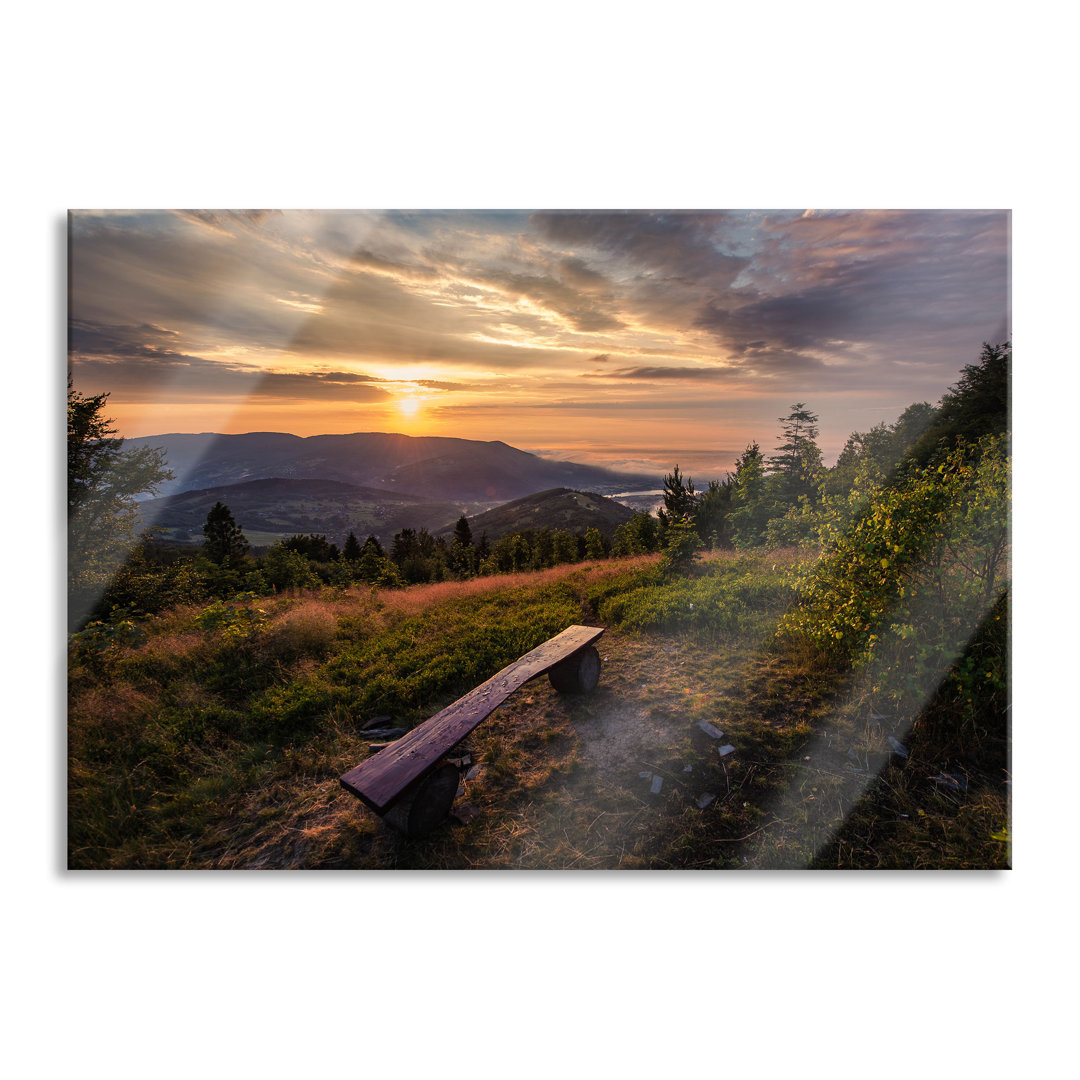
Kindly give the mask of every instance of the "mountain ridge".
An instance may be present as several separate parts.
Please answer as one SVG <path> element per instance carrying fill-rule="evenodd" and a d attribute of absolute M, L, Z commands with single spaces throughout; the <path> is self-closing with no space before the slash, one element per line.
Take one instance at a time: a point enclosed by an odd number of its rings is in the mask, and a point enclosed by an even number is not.
<path fill-rule="evenodd" d="M 160 486 L 159 494 L 163 496 L 262 479 L 336 480 L 355 485 L 437 500 L 502 502 L 558 487 L 609 494 L 639 486 L 656 486 L 656 478 L 567 461 L 553 461 L 514 447 L 501 440 L 480 441 L 448 436 L 410 436 L 399 433 L 369 432 L 299 436 L 281 432 L 255 432 L 233 435 L 176 432 L 124 440 L 131 448 L 160 447 L 176 477 Z"/>

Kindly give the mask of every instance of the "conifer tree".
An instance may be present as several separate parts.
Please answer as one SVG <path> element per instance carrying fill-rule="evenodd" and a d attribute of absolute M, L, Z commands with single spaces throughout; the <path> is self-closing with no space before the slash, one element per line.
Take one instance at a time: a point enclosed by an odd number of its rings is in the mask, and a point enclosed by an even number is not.
<path fill-rule="evenodd" d="M 351 562 L 358 562 L 361 556 L 362 550 L 361 546 L 354 532 L 350 531 L 345 542 L 342 553 L 345 560 Z"/>
<path fill-rule="evenodd" d="M 781 502 L 788 506 L 794 505 L 802 495 L 812 496 L 821 472 L 821 453 L 815 442 L 818 432 L 818 416 L 805 408 L 805 402 L 794 403 L 788 416 L 780 418 L 782 443 L 776 448 L 778 452 L 766 461 L 770 472 L 778 478 L 778 495 Z"/>
<path fill-rule="evenodd" d="M 125 453 L 122 438 L 116 437 L 113 422 L 102 415 L 108 393 L 86 397 L 74 389 L 69 375 L 67 393 L 67 470 L 69 618 L 73 627 L 85 620 L 136 543 L 137 510 L 134 496 L 144 492 L 154 493 L 162 482 L 173 477 L 164 464 L 164 452 L 150 447 Z"/>
<path fill-rule="evenodd" d="M 212 561 L 222 566 L 234 566 L 247 554 L 250 545 L 228 507 L 219 500 L 210 510 L 203 528 L 205 539 L 202 552 Z"/>

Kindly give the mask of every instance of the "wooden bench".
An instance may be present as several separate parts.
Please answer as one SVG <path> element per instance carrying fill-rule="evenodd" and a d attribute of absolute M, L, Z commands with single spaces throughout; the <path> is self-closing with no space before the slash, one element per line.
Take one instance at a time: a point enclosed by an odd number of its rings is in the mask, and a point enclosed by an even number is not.
<path fill-rule="evenodd" d="M 604 633 L 603 628 L 571 626 L 506 667 L 490 679 L 340 777 L 341 785 L 394 827 L 412 837 L 423 835 L 446 816 L 459 788 L 459 767 L 444 760 L 445 755 L 520 687 L 546 671 L 554 688 L 562 693 L 587 693 L 597 685 L 601 661 L 593 643 Z"/>

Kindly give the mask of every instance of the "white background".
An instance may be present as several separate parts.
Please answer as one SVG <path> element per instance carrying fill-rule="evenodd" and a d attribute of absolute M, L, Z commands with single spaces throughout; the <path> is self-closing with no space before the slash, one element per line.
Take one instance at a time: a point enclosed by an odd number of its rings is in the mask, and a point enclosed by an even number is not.
<path fill-rule="evenodd" d="M 729 1072 L 896 1076 L 1052 1072 L 1075 1016 L 1074 978 L 1075 664 L 1076 275 L 1075 80 L 1058 4 L 759 4 L 752 6 L 578 2 L 524 8 L 496 3 L 330 4 L 40 5 L 7 13 L 3 86 L 7 235 L 2 262 L 8 383 L 4 635 L 5 671 L 5 1045 L 16 1075 L 188 1076 L 353 1074 L 360 1076 L 709 1076 Z M 1014 209 L 1016 645 L 1014 871 L 992 874 L 68 874 L 64 869 L 63 569 L 64 213 L 68 207 L 989 207 Z"/>

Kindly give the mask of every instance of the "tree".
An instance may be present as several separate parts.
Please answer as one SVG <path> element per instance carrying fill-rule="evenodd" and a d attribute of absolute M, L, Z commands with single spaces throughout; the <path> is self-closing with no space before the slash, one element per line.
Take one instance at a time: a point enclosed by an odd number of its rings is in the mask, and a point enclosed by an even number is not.
<path fill-rule="evenodd" d="M 698 535 L 710 549 L 731 546 L 731 530 L 730 519 L 731 499 L 734 488 L 733 478 L 730 474 L 724 481 L 712 480 L 699 499 L 695 516 L 695 528 Z"/>
<path fill-rule="evenodd" d="M 337 546 L 329 542 L 325 534 L 299 534 L 287 538 L 283 543 L 287 548 L 316 562 L 327 562 L 335 560 L 340 556 Z"/>
<path fill-rule="evenodd" d="M 147 492 L 152 494 L 173 475 L 164 465 L 164 452 L 154 447 L 125 452 L 122 438 L 115 437 L 115 429 L 103 413 L 109 393 L 86 397 L 74 389 L 69 374 L 67 394 L 68 578 L 69 594 L 69 621 L 75 629 L 88 617 L 114 575 L 136 543 L 137 510 L 135 496 Z"/>
<path fill-rule="evenodd" d="M 735 473 L 732 478 L 732 489 L 730 518 L 732 539 L 737 548 L 753 547 L 763 543 L 767 523 L 774 515 L 775 505 L 767 489 L 763 458 L 759 444 L 755 442 L 746 448 L 738 461 Z"/>
<path fill-rule="evenodd" d="M 605 557 L 603 537 L 599 530 L 595 527 L 589 527 L 585 534 L 585 558 L 590 559 L 601 559 Z"/>
<path fill-rule="evenodd" d="M 476 558 L 470 526 L 466 515 L 462 514 L 456 523 L 450 549 L 450 567 L 459 577 L 470 577 L 476 569 Z"/>
<path fill-rule="evenodd" d="M 342 552 L 343 557 L 346 561 L 354 563 L 360 560 L 362 552 L 361 546 L 354 532 L 350 531 L 346 539 Z"/>
<path fill-rule="evenodd" d="M 678 520 L 693 518 L 696 510 L 698 497 L 695 491 L 692 478 L 683 478 L 676 463 L 671 474 L 664 477 L 663 490 L 664 507 L 658 512 L 661 534 L 664 534 L 671 523 Z"/>
<path fill-rule="evenodd" d="M 213 562 L 222 567 L 237 567 L 249 550 L 250 545 L 227 506 L 218 500 L 209 512 L 203 528 L 204 538 L 203 553 Z"/>
<path fill-rule="evenodd" d="M 788 416 L 780 418 L 782 443 L 775 449 L 779 452 L 769 458 L 767 464 L 770 471 L 779 478 L 779 499 L 787 506 L 795 505 L 801 495 L 812 496 L 821 473 L 822 461 L 821 453 L 815 442 L 818 432 L 818 416 L 805 409 L 805 403 L 800 402 L 793 405 Z"/>
<path fill-rule="evenodd" d="M 1011 365 L 1011 344 L 1007 342 L 999 345 L 983 344 L 978 364 L 965 366 L 956 385 L 950 388 L 941 399 L 932 423 L 916 444 L 910 456 L 920 465 L 941 460 L 961 441 L 974 445 L 987 435 L 1003 435 L 1009 428 L 1009 384 Z"/>

